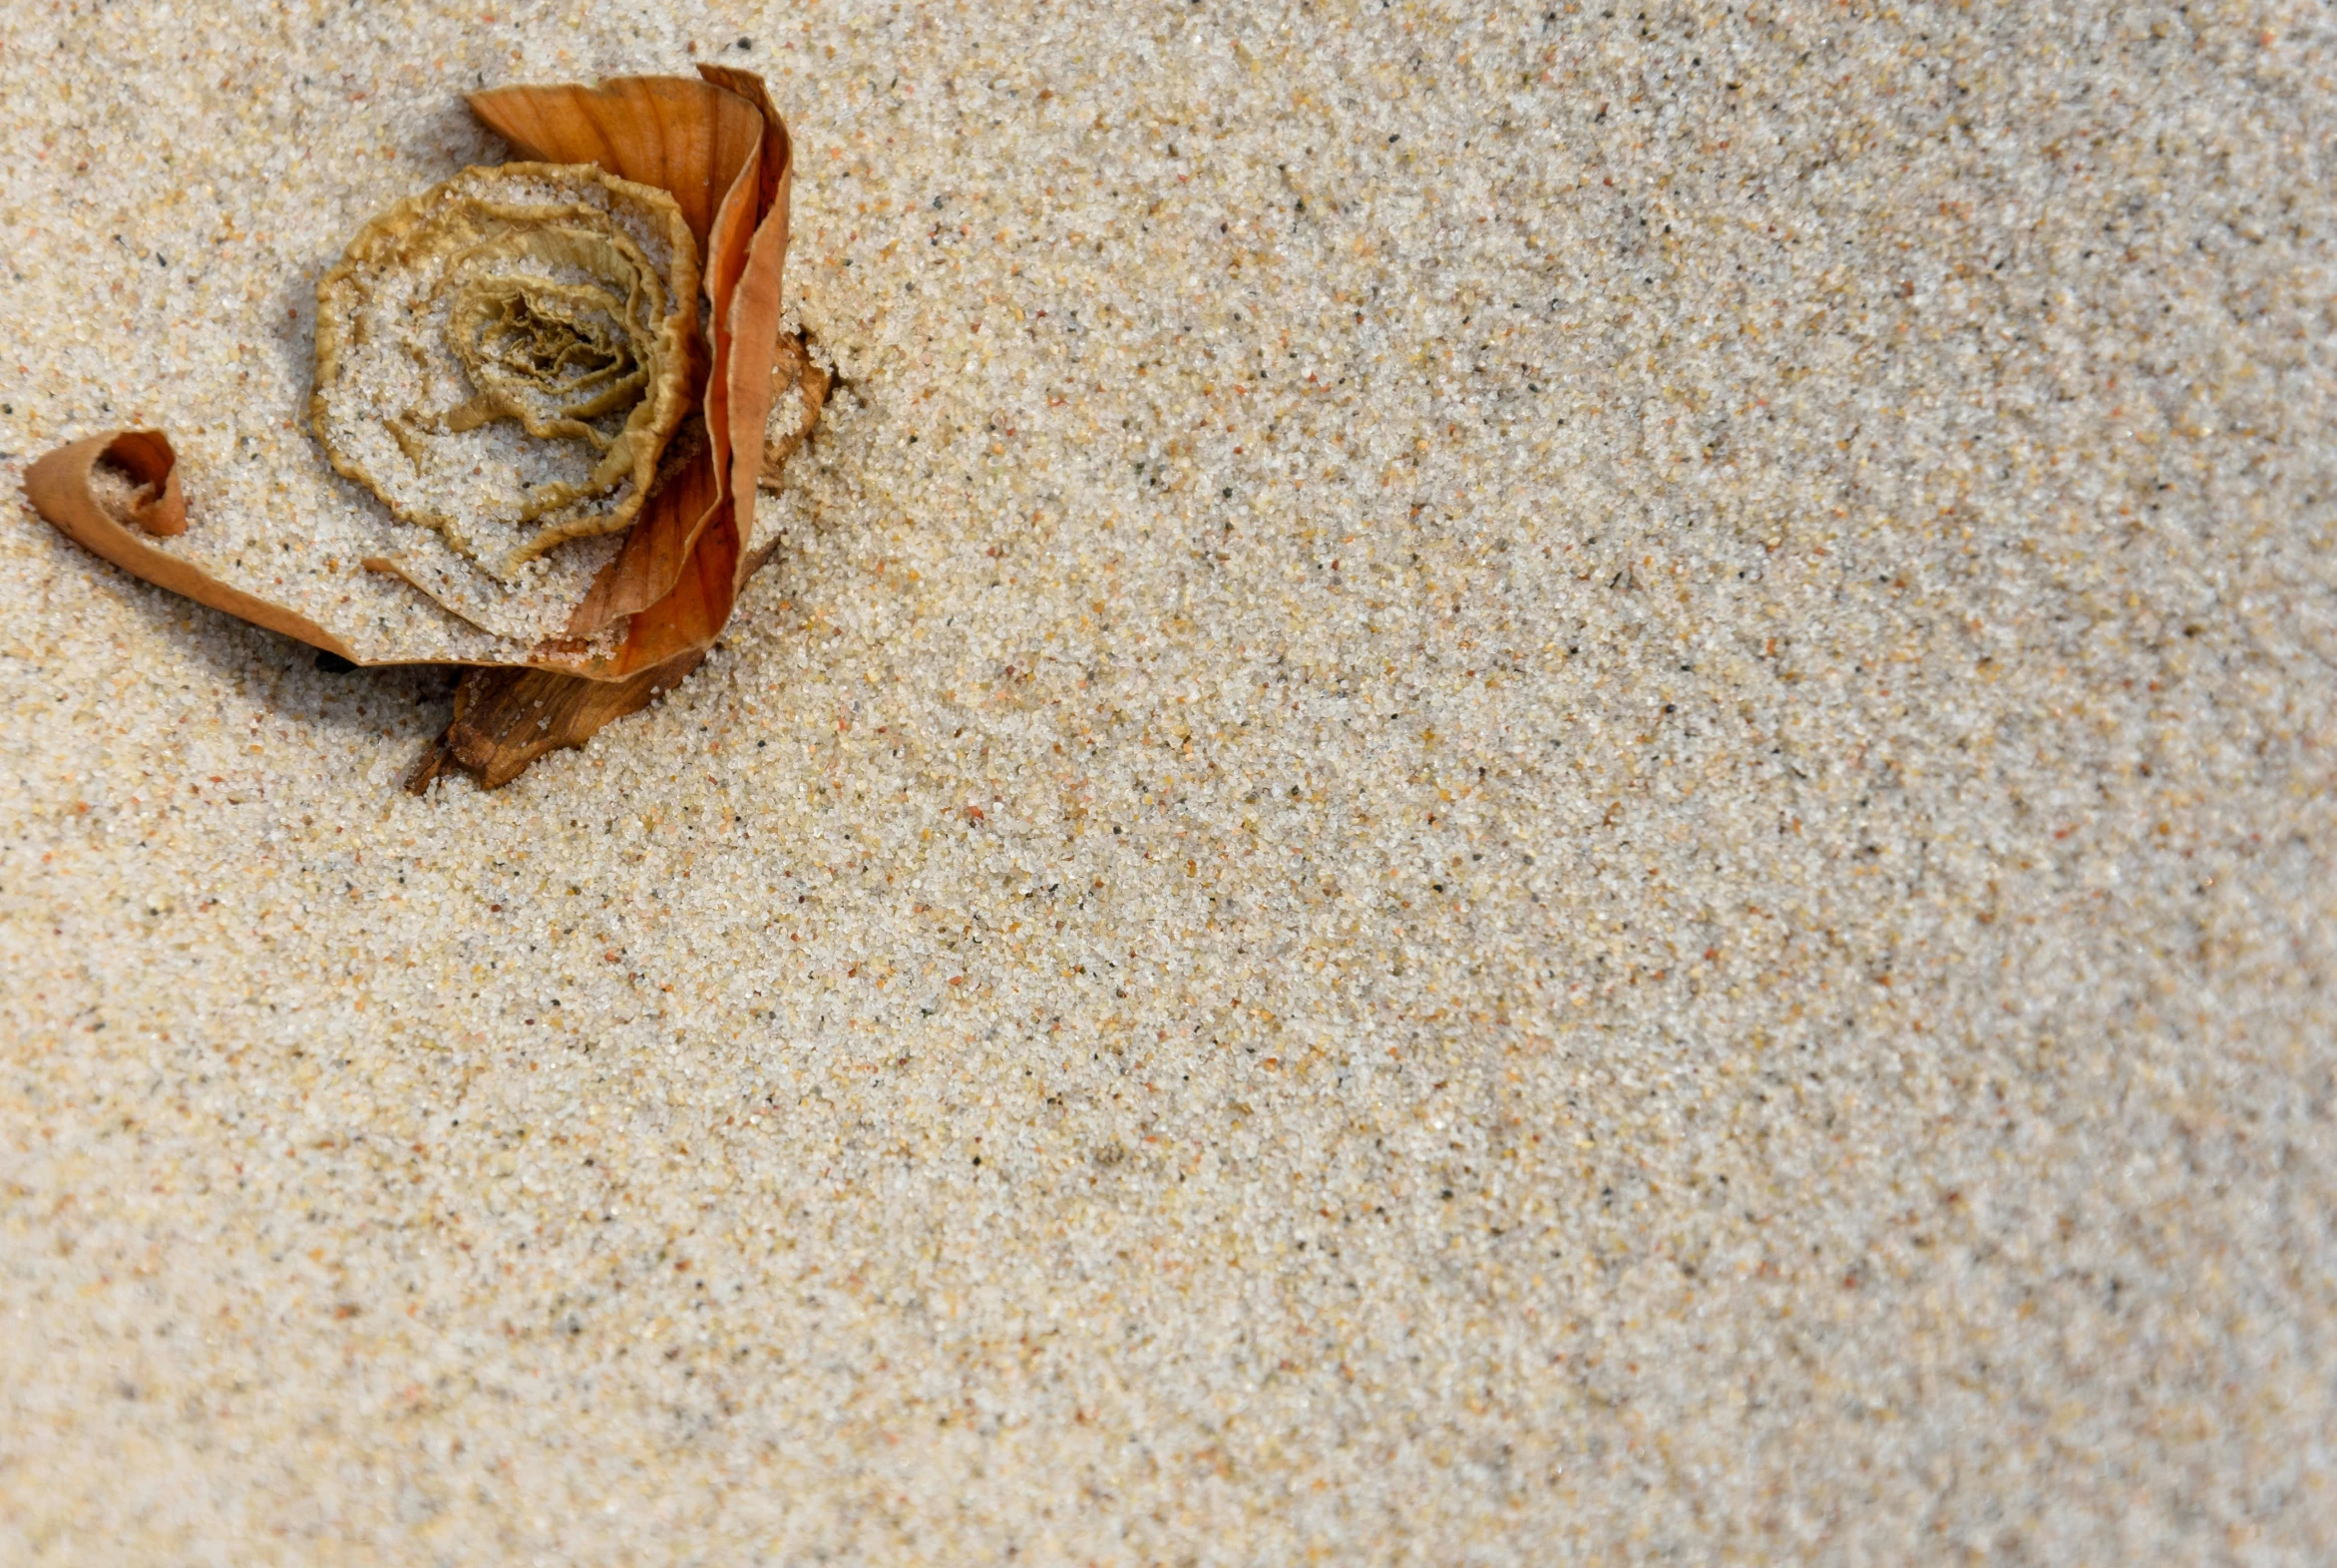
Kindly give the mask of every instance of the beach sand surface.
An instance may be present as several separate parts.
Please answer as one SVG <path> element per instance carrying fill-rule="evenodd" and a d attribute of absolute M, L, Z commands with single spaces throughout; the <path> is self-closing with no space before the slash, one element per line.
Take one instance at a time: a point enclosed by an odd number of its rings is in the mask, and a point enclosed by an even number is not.
<path fill-rule="evenodd" d="M 0 13 L 0 1558 L 13 1563 L 2301 1563 L 2337 1553 L 2337 804 L 2331 776 L 2337 623 L 2337 27 L 2304 5 L 1351 5 L 48 4 Z M 844 384 L 760 522 L 785 537 L 712 658 L 673 694 L 497 792 L 397 785 L 450 710 L 444 670 L 324 671 L 309 650 L 132 581 L 49 530 L 20 498 L 29 460 L 100 428 L 153 423 L 179 438 L 195 525 L 259 576 L 282 537 L 353 505 L 303 430 L 316 280 L 367 215 L 503 149 L 468 119 L 464 90 L 707 63 L 762 71 L 798 140 L 788 307 Z"/>

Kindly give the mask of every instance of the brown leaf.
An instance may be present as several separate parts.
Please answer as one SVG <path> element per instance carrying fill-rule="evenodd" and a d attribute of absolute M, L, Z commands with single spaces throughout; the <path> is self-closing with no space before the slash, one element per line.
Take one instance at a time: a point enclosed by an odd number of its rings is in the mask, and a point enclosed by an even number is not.
<path fill-rule="evenodd" d="M 713 503 L 694 514 L 674 504 L 651 506 L 635 524 L 618 556 L 605 568 L 570 625 L 572 635 L 587 635 L 620 615 L 645 610 L 670 591 L 721 501 L 752 494 L 761 461 L 761 432 L 770 407 L 770 366 L 777 339 L 784 252 L 788 241 L 792 152 L 787 132 L 758 77 L 709 65 L 698 83 L 662 78 L 619 79 L 599 87 L 512 87 L 471 96 L 472 107 L 489 126 L 535 156 L 564 161 L 599 161 L 614 174 L 671 189 L 694 224 L 696 206 L 669 180 L 695 180 L 690 189 L 701 196 L 723 180 L 721 196 L 700 234 L 704 256 L 703 278 L 712 316 L 712 371 L 706 382 L 703 413 L 719 483 Z M 747 141 L 732 105 L 753 115 L 757 136 Z M 694 120 L 715 129 L 712 139 L 693 140 L 685 129 Z M 720 101 L 720 113 L 691 115 L 689 103 Z M 638 168 L 607 165 L 604 158 L 633 159 Z"/>
<path fill-rule="evenodd" d="M 595 578 L 584 599 L 577 608 L 567 628 L 572 636 L 587 636 L 622 615 L 648 608 L 655 598 L 638 596 L 652 582 L 676 582 L 704 521 L 710 519 L 720 499 L 719 478 L 701 421 L 692 421 L 675 443 L 668 468 L 659 474 L 653 492 L 613 563 Z"/>
<path fill-rule="evenodd" d="M 309 619 L 219 582 L 185 561 L 154 548 L 101 504 L 98 493 L 100 464 L 110 465 L 126 474 L 137 487 L 125 510 L 147 533 L 168 537 L 186 529 L 186 511 L 172 446 L 161 431 L 126 430 L 103 433 L 44 455 L 27 470 L 24 482 L 28 498 L 39 513 L 70 538 L 125 571 L 204 604 L 360 663 L 345 643 Z"/>
<path fill-rule="evenodd" d="M 758 103 L 709 81 L 671 77 L 614 78 L 589 88 L 581 85 L 511 86 L 467 95 L 473 112 L 526 157 L 550 163 L 595 164 L 614 176 L 665 189 L 675 196 L 703 254 L 718 211 L 732 193 L 739 174 L 761 151 L 769 132 Z"/>
<path fill-rule="evenodd" d="M 660 664 L 693 649 L 700 652 L 714 640 L 729 617 L 740 580 L 741 537 L 732 519 L 733 503 L 726 498 L 718 508 L 715 522 L 703 532 L 672 588 L 660 600 L 631 617 L 618 663 L 627 673 Z"/>
<path fill-rule="evenodd" d="M 792 145 L 784 124 L 760 76 L 724 67 L 703 64 L 700 75 L 754 104 L 769 129 L 757 192 L 759 216 L 742 270 L 727 305 L 717 298 L 716 319 L 727 317 L 729 348 L 726 375 L 720 376 L 728 406 L 727 440 L 717 440 L 717 454 L 726 446 L 731 456 L 729 494 L 751 505 L 761 465 L 764 434 L 773 399 L 773 373 L 779 335 L 784 259 L 791 235 Z M 708 397 L 708 428 L 716 429 L 715 402 Z"/>
<path fill-rule="evenodd" d="M 700 647 L 622 681 L 592 681 L 542 670 L 501 667 L 469 669 L 456 690 L 454 717 L 446 733 L 418 762 L 405 783 L 410 793 L 421 794 L 451 766 L 472 774 L 487 791 L 502 787 L 547 752 L 581 745 L 609 721 L 638 710 L 660 692 L 678 683 L 704 656 Z"/>

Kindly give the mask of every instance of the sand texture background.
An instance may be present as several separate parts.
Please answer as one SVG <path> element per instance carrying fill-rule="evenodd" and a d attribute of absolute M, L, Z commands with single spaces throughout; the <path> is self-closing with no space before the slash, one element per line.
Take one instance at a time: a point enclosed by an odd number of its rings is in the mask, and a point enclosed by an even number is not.
<path fill-rule="evenodd" d="M 0 539 L 0 1559 L 31 1563 L 2309 1562 L 2337 1551 L 2337 1001 L 2332 729 L 2337 26 L 2318 5 L 216 5 L 16 3 L 0 14 L 0 466 L 13 502 Z M 799 140 L 790 303 L 850 383 L 765 517 L 788 541 L 686 687 L 501 792 L 396 790 L 449 704 L 439 672 L 324 673 L 304 649 L 135 583 L 52 534 L 16 489 L 31 456 L 100 427 L 184 429 L 197 522 L 266 534 L 271 477 L 300 456 L 314 281 L 364 214 L 497 151 L 456 97 L 477 84 L 680 69 L 716 56 L 766 72 Z"/>

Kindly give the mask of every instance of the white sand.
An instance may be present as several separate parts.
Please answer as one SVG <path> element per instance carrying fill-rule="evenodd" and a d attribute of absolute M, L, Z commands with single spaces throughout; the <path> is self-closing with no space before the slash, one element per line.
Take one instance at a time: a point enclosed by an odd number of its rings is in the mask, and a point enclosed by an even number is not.
<path fill-rule="evenodd" d="M 17 509 L 0 538 L 0 1560 L 81 1562 L 2311 1562 L 2337 1550 L 2337 892 L 2332 892 L 2337 33 L 2303 6 L 1663 9 L 1177 6 L 726 9 L 562 5 L 11 8 L 2 17 L 0 467 L 102 426 L 153 420 L 182 435 L 197 515 L 293 519 L 314 276 L 364 216 L 481 154 L 460 89 L 723 58 L 767 70 L 801 147 L 789 298 L 851 381 L 773 514 L 789 533 L 715 658 L 675 695 L 495 795 L 394 789 L 447 708 L 442 676 L 319 673 L 306 651 L 122 578 Z"/>

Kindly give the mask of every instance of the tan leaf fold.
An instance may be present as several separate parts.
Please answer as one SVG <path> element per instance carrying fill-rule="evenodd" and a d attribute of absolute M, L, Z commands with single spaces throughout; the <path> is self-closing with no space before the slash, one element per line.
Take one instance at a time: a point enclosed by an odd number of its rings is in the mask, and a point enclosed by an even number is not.
<path fill-rule="evenodd" d="M 699 249 L 712 329 L 695 438 L 677 438 L 616 552 L 571 614 L 566 637 L 510 644 L 511 658 L 486 662 L 465 679 L 458 717 L 427 770 L 459 765 L 493 788 L 547 749 L 580 743 L 609 719 L 634 710 L 693 666 L 723 627 L 743 580 L 758 565 L 744 550 L 773 407 L 784 255 L 789 236 L 790 138 L 760 79 L 746 72 L 701 66 L 699 79 L 637 76 L 584 85 L 500 88 L 470 96 L 472 110 L 526 159 L 554 165 L 593 165 L 613 177 L 669 193 Z M 361 663 L 334 629 L 213 578 L 194 562 L 147 542 L 189 527 L 173 449 L 161 431 L 113 431 L 46 455 L 27 472 L 27 493 L 44 518 L 94 552 L 159 586 Z M 807 431 L 828 386 L 793 343 L 786 388 L 802 396 Z"/>

